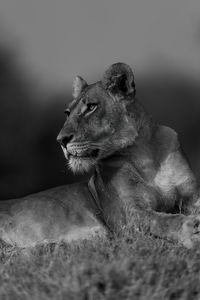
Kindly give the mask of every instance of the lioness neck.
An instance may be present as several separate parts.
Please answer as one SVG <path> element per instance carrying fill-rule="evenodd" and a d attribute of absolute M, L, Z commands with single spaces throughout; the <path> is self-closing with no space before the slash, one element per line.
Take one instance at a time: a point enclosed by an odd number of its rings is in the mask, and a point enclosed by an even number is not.
<path fill-rule="evenodd" d="M 105 184 L 107 184 L 113 179 L 116 174 L 125 173 L 125 168 L 129 174 L 128 178 L 134 176 L 130 174 L 129 168 L 130 170 L 136 169 L 139 173 L 143 169 L 136 165 L 136 160 L 143 160 L 145 154 L 149 156 L 151 151 L 149 146 L 151 142 L 153 132 L 154 132 L 157 125 L 153 120 L 150 115 L 146 113 L 142 105 L 136 100 L 134 100 L 134 103 L 130 103 L 128 110 L 131 117 L 134 121 L 134 126 L 136 123 L 136 127 L 138 134 L 135 140 L 132 144 L 122 148 L 117 151 L 110 156 L 106 158 L 102 159 L 96 167 L 96 176 L 100 176 Z M 126 175 L 122 177 L 127 177 Z"/>
<path fill-rule="evenodd" d="M 131 107 L 130 112 L 136 121 L 137 129 L 139 132 L 138 137 L 133 144 L 119 150 L 112 155 L 100 161 L 96 167 L 94 176 L 93 177 L 94 183 L 98 198 L 99 203 L 104 213 L 106 219 L 110 226 L 116 230 L 116 224 L 124 223 L 126 214 L 125 210 L 131 205 L 131 207 L 135 203 L 131 203 L 133 192 L 133 181 L 143 184 L 152 174 L 152 169 L 153 160 L 149 159 L 151 156 L 151 151 L 148 145 L 151 139 L 154 125 L 156 126 L 151 119 L 145 112 L 140 104 L 137 101 L 134 105 L 138 106 L 136 110 L 135 107 Z M 145 175 L 144 170 L 143 162 L 148 163 L 149 175 L 145 165 Z M 137 111 L 137 116 L 135 115 L 135 111 Z"/>

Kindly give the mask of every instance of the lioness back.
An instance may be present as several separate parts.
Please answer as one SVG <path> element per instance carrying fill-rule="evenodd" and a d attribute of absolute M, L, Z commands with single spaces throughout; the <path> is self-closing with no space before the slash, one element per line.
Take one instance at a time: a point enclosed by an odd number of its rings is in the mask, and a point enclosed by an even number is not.
<path fill-rule="evenodd" d="M 78 184 L 75 184 L 57 187 L 46 191 L 37 193 L 20 199 L 16 199 L 0 202 L 0 238 L 10 245 L 15 245 L 21 247 L 33 246 L 39 243 L 50 242 L 58 242 L 62 240 L 67 241 L 86 238 L 90 238 L 96 234 L 100 234 L 100 230 L 104 231 L 101 226 L 94 217 L 90 201 L 90 195 L 87 188 L 87 184 L 82 183 Z"/>
<path fill-rule="evenodd" d="M 182 152 L 178 138 L 177 133 L 172 129 L 168 127 L 160 125 L 156 131 L 154 135 L 153 140 L 155 151 L 155 159 L 159 165 L 156 174 L 154 178 L 154 184 L 157 189 L 162 193 L 163 198 L 168 199 L 170 198 L 176 201 L 177 197 L 176 195 L 181 195 L 181 197 L 190 198 L 192 195 L 196 187 L 196 180 L 185 156 Z"/>

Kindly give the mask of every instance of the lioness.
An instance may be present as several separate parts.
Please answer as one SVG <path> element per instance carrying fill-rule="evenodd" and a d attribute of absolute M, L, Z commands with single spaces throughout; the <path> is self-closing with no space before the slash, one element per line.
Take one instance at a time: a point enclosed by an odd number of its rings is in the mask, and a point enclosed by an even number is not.
<path fill-rule="evenodd" d="M 93 167 L 93 175 L 89 181 L 60 187 L 19 199 L 0 202 L 0 238 L 7 243 L 22 247 L 31 246 L 39 243 L 63 240 L 67 241 L 83 238 L 90 238 L 96 234 L 117 233 L 127 223 L 127 211 L 133 217 L 132 222 L 134 226 L 161 238 L 179 242 L 188 247 L 192 246 L 194 242 L 200 240 L 198 206 L 197 186 L 195 178 L 186 160 L 181 151 L 176 132 L 170 128 L 159 125 L 147 114 L 135 96 L 136 92 L 133 72 L 128 65 L 122 63 L 112 64 L 104 74 L 101 81 L 89 85 L 79 76 L 75 77 L 73 88 L 73 100 L 66 111 L 67 119 L 57 138 L 62 148 L 69 167 L 74 172 L 87 172 Z"/>

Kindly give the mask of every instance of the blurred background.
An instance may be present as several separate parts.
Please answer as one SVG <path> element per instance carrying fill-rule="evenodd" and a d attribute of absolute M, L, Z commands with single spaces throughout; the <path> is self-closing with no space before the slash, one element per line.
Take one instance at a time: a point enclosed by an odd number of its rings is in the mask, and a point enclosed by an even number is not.
<path fill-rule="evenodd" d="M 65 161 L 60 148 L 56 141 L 56 137 L 65 119 L 63 112 L 68 102 L 72 100 L 71 93 L 72 78 L 76 75 L 80 75 L 90 83 L 99 80 L 107 67 L 113 63 L 120 61 L 127 62 L 133 69 L 135 74 L 138 98 L 142 101 L 147 110 L 161 123 L 172 127 L 178 132 L 184 150 L 199 181 L 200 178 L 200 0 L 194 0 L 122 0 L 103 0 L 99 1 L 91 0 L 0 0 L 0 7 L 0 191 L 0 199 L 7 199 L 21 196 L 61 184 L 83 179 L 67 171 Z"/>

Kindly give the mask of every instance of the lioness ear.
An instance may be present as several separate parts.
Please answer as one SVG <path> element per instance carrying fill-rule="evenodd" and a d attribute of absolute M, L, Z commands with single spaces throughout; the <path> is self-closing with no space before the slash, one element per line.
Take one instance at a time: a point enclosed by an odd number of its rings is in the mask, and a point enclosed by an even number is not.
<path fill-rule="evenodd" d="M 136 91 L 135 86 L 134 77 L 133 73 L 131 69 L 127 64 L 121 63 L 117 63 L 112 65 L 106 71 L 103 76 L 102 83 L 104 88 L 110 92 L 113 96 L 118 98 L 119 100 L 124 99 L 128 96 L 132 96 L 134 98 Z"/>
<path fill-rule="evenodd" d="M 77 98 L 86 86 L 88 86 L 87 82 L 81 77 L 80 76 L 76 76 L 73 81 L 73 89 L 72 94 L 74 98 Z"/>

